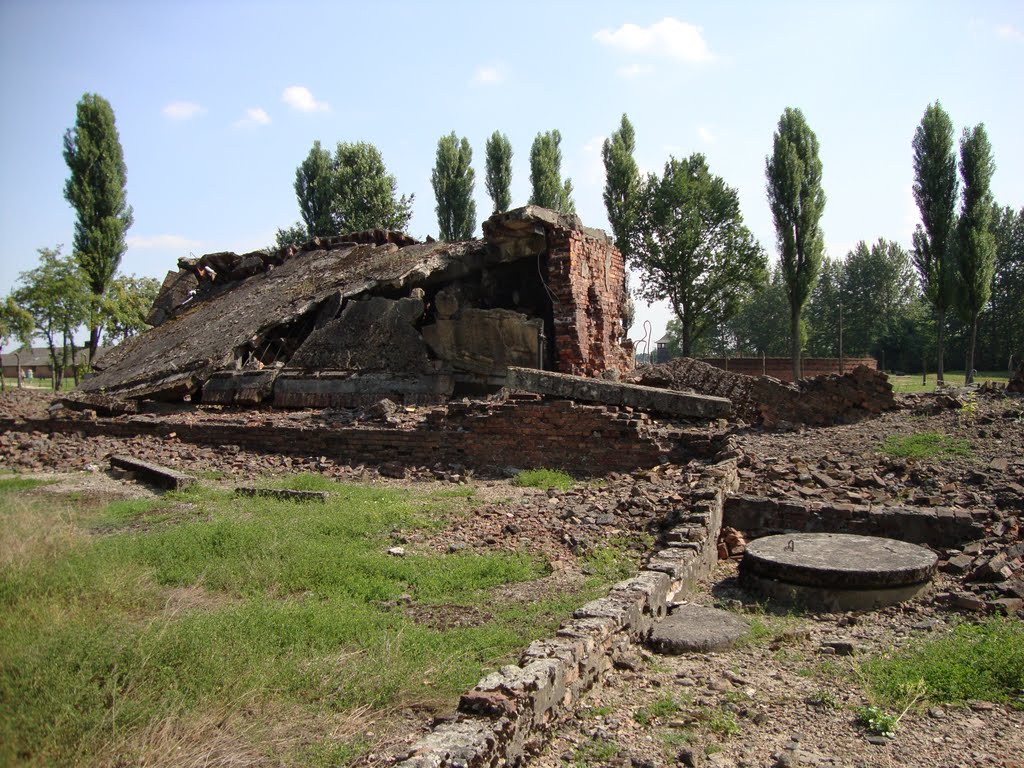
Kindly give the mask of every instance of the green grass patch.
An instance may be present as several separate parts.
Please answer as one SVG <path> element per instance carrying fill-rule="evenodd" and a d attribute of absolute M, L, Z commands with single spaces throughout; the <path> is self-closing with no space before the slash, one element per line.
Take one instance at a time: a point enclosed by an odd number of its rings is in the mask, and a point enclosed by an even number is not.
<path fill-rule="evenodd" d="M 641 725 L 647 726 L 656 721 L 663 721 L 678 713 L 682 708 L 682 704 L 676 696 L 666 695 L 657 699 L 653 702 L 640 708 L 634 712 L 633 719 Z"/>
<path fill-rule="evenodd" d="M 520 487 L 530 487 L 543 489 L 554 488 L 566 490 L 572 487 L 576 481 L 567 473 L 559 470 L 541 468 L 521 471 L 513 478 L 512 483 Z"/>
<path fill-rule="evenodd" d="M 971 443 L 967 439 L 950 437 L 939 433 L 925 432 L 906 436 L 891 435 L 882 443 L 881 450 L 885 454 L 899 458 L 912 458 L 916 459 L 937 458 L 960 456 L 964 457 L 972 455 Z"/>
<path fill-rule="evenodd" d="M 15 493 L 32 489 L 50 484 L 52 481 L 27 478 L 16 476 L 2 476 L 0 479 L 0 499 L 6 494 Z"/>
<path fill-rule="evenodd" d="M 495 588 L 546 576 L 548 564 L 530 553 L 494 552 L 440 554 L 408 546 L 404 558 L 386 554 L 396 536 L 443 526 L 429 494 L 335 483 L 315 475 L 273 480 L 280 487 L 331 492 L 325 504 L 296 504 L 268 498 L 235 498 L 229 490 L 200 485 L 153 500 L 117 501 L 83 512 L 72 502 L 9 491 L 4 504 L 11 510 L 0 521 L 0 764 L 144 763 L 145 744 L 161 723 L 238 721 L 267 757 L 283 764 L 345 763 L 370 747 L 359 738 L 331 740 L 330 713 L 388 712 L 406 706 L 449 700 L 533 639 L 545 636 L 600 587 L 594 579 L 583 592 L 540 595 L 530 586 L 531 600 L 494 599 Z M 416 622 L 418 606 L 430 611 L 469 606 L 483 617 L 474 625 Z M 289 712 L 301 738 L 291 745 L 277 738 L 277 713 Z M 306 724 L 322 722 L 322 734 Z"/>
<path fill-rule="evenodd" d="M 937 387 L 936 374 L 928 374 L 923 380 L 921 374 L 905 375 L 889 375 L 888 378 L 895 392 L 934 392 Z M 1004 384 L 1008 382 L 1008 373 L 1004 371 L 980 371 L 975 377 L 975 383 L 980 384 L 987 381 L 991 381 Z M 965 378 L 964 371 L 958 372 L 944 372 L 944 381 L 947 386 L 963 386 Z"/>
<path fill-rule="evenodd" d="M 581 568 L 584 573 L 601 583 L 622 581 L 636 575 L 642 555 L 650 551 L 653 545 L 653 538 L 645 536 L 631 540 L 624 537 L 613 538 L 604 543 L 585 552 L 581 558 Z"/>
<path fill-rule="evenodd" d="M 972 700 L 980 700 L 1003 703 L 1024 711 L 1024 625 L 1015 620 L 991 619 L 979 624 L 960 624 L 948 635 L 924 641 L 896 654 L 872 658 L 861 665 L 867 688 L 877 702 L 891 708 L 903 708 L 910 693 L 920 690 L 923 681 L 924 698 L 937 703 L 954 703 Z"/>
<path fill-rule="evenodd" d="M 574 765 L 580 768 L 587 768 L 608 763 L 621 755 L 622 749 L 614 742 L 603 740 L 599 741 L 595 739 L 586 742 L 576 748 L 573 752 Z"/>

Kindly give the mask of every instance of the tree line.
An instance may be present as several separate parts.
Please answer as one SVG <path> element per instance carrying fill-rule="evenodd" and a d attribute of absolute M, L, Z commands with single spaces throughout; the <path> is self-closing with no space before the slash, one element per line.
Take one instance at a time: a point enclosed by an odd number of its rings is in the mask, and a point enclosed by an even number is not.
<path fill-rule="evenodd" d="M 770 269 L 767 253 L 743 222 L 737 190 L 712 172 L 703 153 L 666 160 L 662 172 L 642 177 L 635 159 L 636 133 L 626 114 L 601 148 L 606 177 L 603 197 L 615 244 L 641 278 L 635 295 L 647 301 L 667 300 L 675 315 L 667 327 L 672 350 L 684 355 L 789 355 L 799 377 L 802 356 L 874 355 L 888 368 L 915 371 L 935 365 L 941 381 L 947 352 L 964 359 L 969 378 L 974 367 L 1000 368 L 1024 348 L 1024 214 L 992 200 L 993 153 L 983 123 L 963 130 L 957 154 L 952 121 L 938 102 L 928 106 L 911 142 L 915 200 L 921 216 L 910 250 L 887 240 L 863 241 L 841 259 L 827 258 L 820 221 L 826 204 L 818 139 L 799 109 L 784 109 L 765 160 L 766 195 L 776 231 L 778 261 Z M 64 157 L 70 172 L 63 194 L 77 213 L 72 254 L 63 257 L 60 247 L 39 249 L 39 266 L 20 275 L 18 287 L 0 305 L 0 350 L 13 339 L 27 345 L 34 335 L 46 339 L 57 385 L 74 354 L 76 332 L 87 327 L 90 363 L 102 339 L 112 343 L 138 332 L 159 285 L 153 279 L 117 275 L 133 216 L 126 199 L 126 169 L 111 105 L 96 94 L 86 94 L 78 104 L 76 124 L 64 136 Z M 415 196 L 401 194 L 378 149 L 368 142 L 338 142 L 333 152 L 316 142 L 296 170 L 294 184 L 301 220 L 277 233 L 277 246 L 368 229 L 407 229 Z M 453 132 L 439 138 L 431 177 L 440 240 L 468 240 L 476 230 L 475 176 L 471 144 Z M 530 149 L 530 204 L 574 214 L 573 181 L 562 177 L 561 134 L 553 130 L 537 134 Z M 485 142 L 485 187 L 496 213 L 510 208 L 513 149 L 507 135 L 496 130 Z M 634 311 L 628 280 L 622 295 L 623 324 L 628 331 Z"/>
<path fill-rule="evenodd" d="M 963 129 L 957 149 L 951 120 L 938 102 L 928 106 L 911 142 L 915 200 L 921 217 L 909 250 L 890 240 L 860 241 L 843 259 L 826 258 L 820 220 L 826 204 L 818 140 L 799 109 L 787 108 L 781 116 L 765 166 L 766 192 L 776 231 L 779 261 L 768 271 L 763 253 L 742 225 L 735 192 L 707 170 L 703 155 L 693 155 L 684 163 L 670 158 L 663 177 L 637 182 L 631 211 L 624 216 L 621 203 L 607 209 L 620 247 L 642 275 L 640 296 L 649 300 L 667 297 L 675 315 L 667 327 L 671 351 L 683 355 L 790 355 L 795 378 L 801 374 L 801 356 L 872 355 L 886 368 L 914 372 L 934 368 L 942 382 L 947 351 L 963 361 L 969 383 L 976 368 L 1003 369 L 1024 349 L 1024 211 L 998 205 L 992 197 L 993 151 L 983 124 Z M 617 230 L 615 219 L 628 223 L 624 235 Z"/>
<path fill-rule="evenodd" d="M 388 171 L 379 150 L 368 142 L 338 142 L 333 154 L 315 141 L 309 153 L 296 170 L 294 188 L 302 220 L 276 232 L 277 245 L 301 244 L 315 237 L 333 236 L 371 229 L 405 230 L 411 218 L 414 195 L 399 195 L 397 181 Z M 467 139 L 453 132 L 438 139 L 435 164 L 431 174 L 431 183 L 435 198 L 439 240 L 446 241 L 470 239 L 476 230 L 475 176 L 472 147 Z M 556 130 L 538 133 L 531 147 L 530 158 L 531 204 L 566 213 L 575 213 L 572 180 L 562 178 L 561 134 Z M 496 130 L 485 142 L 485 188 L 492 202 L 492 213 L 506 212 L 510 207 L 513 151 L 508 136 Z"/>

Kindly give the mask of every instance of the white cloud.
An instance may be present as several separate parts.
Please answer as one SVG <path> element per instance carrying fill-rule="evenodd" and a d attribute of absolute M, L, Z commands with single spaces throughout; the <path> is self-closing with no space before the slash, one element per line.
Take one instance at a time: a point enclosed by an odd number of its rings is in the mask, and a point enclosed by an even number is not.
<path fill-rule="evenodd" d="M 245 116 L 234 123 L 236 127 L 247 127 L 252 126 L 267 125 L 271 123 L 271 119 L 267 112 L 261 108 L 250 108 L 245 111 Z"/>
<path fill-rule="evenodd" d="M 1014 42 L 1024 42 L 1024 32 L 1010 24 L 1004 24 L 997 27 L 996 32 L 997 36 L 1002 39 Z"/>
<path fill-rule="evenodd" d="M 630 52 L 669 57 L 695 63 L 707 62 L 715 58 L 703 36 L 702 28 L 671 17 L 667 17 L 646 27 L 628 23 L 615 30 L 603 29 L 594 34 L 594 39 L 601 43 Z"/>
<path fill-rule="evenodd" d="M 285 88 L 282 94 L 282 100 L 295 110 L 303 112 L 310 112 L 329 111 L 329 106 L 327 102 L 317 101 L 309 89 L 303 86 L 295 85 Z"/>
<path fill-rule="evenodd" d="M 700 125 L 697 129 L 698 135 L 702 141 L 708 144 L 713 144 L 717 142 L 717 137 L 709 127 L 705 125 Z"/>
<path fill-rule="evenodd" d="M 167 118 L 174 120 L 187 120 L 203 113 L 207 110 L 199 104 L 194 102 L 184 101 L 176 101 L 170 103 L 163 107 L 162 112 Z"/>
<path fill-rule="evenodd" d="M 200 241 L 193 240 L 183 236 L 170 234 L 160 234 L 149 236 L 127 236 L 126 241 L 129 248 L 140 249 L 166 249 L 183 250 L 194 249 L 201 245 Z"/>
<path fill-rule="evenodd" d="M 655 71 L 653 66 L 634 63 L 628 66 L 620 68 L 618 71 L 619 75 L 626 78 L 632 78 L 653 73 Z"/>
<path fill-rule="evenodd" d="M 491 66 L 482 66 L 476 70 L 473 78 L 473 82 L 487 85 L 499 83 L 503 80 L 503 76 L 497 67 Z"/>

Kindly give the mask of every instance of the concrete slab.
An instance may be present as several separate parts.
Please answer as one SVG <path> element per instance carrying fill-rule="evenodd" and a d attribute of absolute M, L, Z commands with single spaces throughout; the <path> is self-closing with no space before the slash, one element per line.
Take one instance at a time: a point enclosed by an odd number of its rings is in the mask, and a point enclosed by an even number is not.
<path fill-rule="evenodd" d="M 639 410 L 675 417 L 716 418 L 726 416 L 731 412 L 731 402 L 725 398 L 702 395 L 558 373 L 525 368 L 509 367 L 506 382 L 508 388 L 580 401 L 593 402 L 609 405 L 633 407 Z"/>
<path fill-rule="evenodd" d="M 180 490 L 197 483 L 197 478 L 166 467 L 126 456 L 110 455 L 110 461 L 111 467 L 118 468 L 135 473 L 137 477 L 148 483 L 171 490 Z"/>
<path fill-rule="evenodd" d="M 652 650 L 662 654 L 673 655 L 721 651 L 730 649 L 749 629 L 748 623 L 738 615 L 721 610 L 697 605 L 684 605 L 678 607 L 663 620 L 655 624 L 648 642 Z"/>
<path fill-rule="evenodd" d="M 831 533 L 799 533 L 768 536 L 749 542 L 741 566 L 741 572 L 788 583 L 820 588 L 851 589 L 882 589 L 904 586 L 929 581 L 938 563 L 936 554 L 923 547 L 887 538 Z"/>

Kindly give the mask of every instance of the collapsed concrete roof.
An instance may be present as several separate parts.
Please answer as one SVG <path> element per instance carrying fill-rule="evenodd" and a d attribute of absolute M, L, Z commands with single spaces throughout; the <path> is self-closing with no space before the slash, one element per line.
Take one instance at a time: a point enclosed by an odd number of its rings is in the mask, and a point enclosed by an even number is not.
<path fill-rule="evenodd" d="M 314 240 L 300 247 L 240 255 L 224 252 L 179 262 L 179 271 L 168 273 L 149 318 L 154 327 L 110 351 L 79 390 L 125 398 L 177 399 L 198 395 L 206 402 L 258 402 L 272 397 L 276 405 L 343 405 L 384 396 L 418 402 L 446 399 L 459 385 L 494 386 L 501 384 L 506 366 L 517 365 L 591 376 L 628 369 L 632 358 L 621 324 L 623 259 L 602 232 L 582 228 L 578 218 L 528 206 L 493 217 L 483 224 L 484 239 L 453 243 L 417 242 L 404 235 L 379 231 Z"/>

